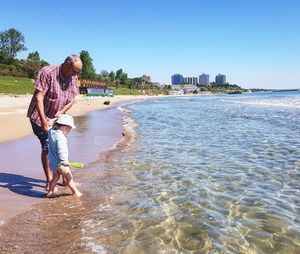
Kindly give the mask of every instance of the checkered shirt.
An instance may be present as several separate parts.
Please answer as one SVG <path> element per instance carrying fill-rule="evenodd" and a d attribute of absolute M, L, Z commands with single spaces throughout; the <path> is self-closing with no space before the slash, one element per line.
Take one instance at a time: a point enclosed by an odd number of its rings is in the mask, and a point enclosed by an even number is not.
<path fill-rule="evenodd" d="M 40 70 L 36 79 L 35 84 L 35 90 L 42 91 L 44 94 L 44 110 L 47 120 L 54 118 L 55 114 L 63 108 L 63 107 L 76 97 L 74 96 L 79 93 L 77 85 L 77 81 L 78 79 L 76 75 L 68 78 L 64 79 L 61 72 L 61 65 L 52 65 L 44 67 Z M 36 106 L 36 101 L 34 95 L 28 109 L 27 116 L 32 121 L 41 126 L 41 122 Z"/>

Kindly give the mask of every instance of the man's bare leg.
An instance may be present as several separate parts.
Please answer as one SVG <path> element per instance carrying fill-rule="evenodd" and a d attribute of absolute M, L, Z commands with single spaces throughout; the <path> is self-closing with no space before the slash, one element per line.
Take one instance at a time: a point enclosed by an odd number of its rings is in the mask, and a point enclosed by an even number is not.
<path fill-rule="evenodd" d="M 46 184 L 46 190 L 50 189 L 49 188 L 49 185 L 52 179 L 52 174 L 49 166 L 48 155 L 48 151 L 42 150 L 41 156 L 41 160 L 44 171 L 46 178 L 47 183 Z"/>

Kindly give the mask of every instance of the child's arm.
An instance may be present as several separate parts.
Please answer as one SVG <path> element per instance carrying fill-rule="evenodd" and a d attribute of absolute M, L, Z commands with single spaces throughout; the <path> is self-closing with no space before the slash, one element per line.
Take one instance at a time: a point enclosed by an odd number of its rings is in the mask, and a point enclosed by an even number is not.
<path fill-rule="evenodd" d="M 62 137 L 57 140 L 57 146 L 58 156 L 60 160 L 59 167 L 64 166 L 69 166 L 68 155 L 68 150 L 67 141 L 65 137 L 64 136 L 60 136 Z"/>

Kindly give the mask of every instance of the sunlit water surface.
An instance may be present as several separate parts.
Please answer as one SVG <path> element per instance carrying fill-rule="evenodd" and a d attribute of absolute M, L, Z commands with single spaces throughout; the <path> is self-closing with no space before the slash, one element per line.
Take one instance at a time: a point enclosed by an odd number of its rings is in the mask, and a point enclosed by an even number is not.
<path fill-rule="evenodd" d="M 83 217 L 80 223 L 82 248 L 95 253 L 267 253 L 300 253 L 300 92 L 292 93 L 271 93 L 240 95 L 229 95 L 198 97 L 177 97 L 151 100 L 129 106 L 129 115 L 127 127 L 136 131 L 132 142 L 122 154 L 111 158 L 109 169 L 110 174 L 102 180 L 98 188 L 101 192 L 101 199 L 92 212 Z"/>
<path fill-rule="evenodd" d="M 74 170 L 75 179 L 84 195 L 80 200 L 65 196 L 51 200 L 47 200 L 36 209 L 16 218 L 9 224 L 1 227 L 1 253 L 122 253 L 127 254 L 160 253 L 269 253 L 296 254 L 300 253 L 300 92 L 292 93 L 263 93 L 236 95 L 156 98 L 132 105 L 119 107 L 125 114 L 126 127 L 133 135 L 129 145 L 110 153 L 102 153 L 101 157 L 95 160 L 96 156 L 114 133 L 122 130 L 111 127 L 110 122 L 120 118 L 120 112 L 114 109 L 112 119 L 103 113 L 96 112 L 75 120 L 79 131 L 70 136 L 71 154 L 86 163 L 85 170 Z"/>

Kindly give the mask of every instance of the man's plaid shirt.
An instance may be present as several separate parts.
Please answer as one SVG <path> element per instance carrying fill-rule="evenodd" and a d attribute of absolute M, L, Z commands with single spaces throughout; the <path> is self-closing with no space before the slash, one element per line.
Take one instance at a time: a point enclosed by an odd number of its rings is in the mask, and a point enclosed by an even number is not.
<path fill-rule="evenodd" d="M 35 90 L 42 91 L 44 94 L 44 110 L 47 120 L 54 118 L 55 114 L 59 111 L 68 103 L 73 100 L 76 94 L 78 94 L 77 80 L 77 76 L 73 76 L 68 78 L 64 80 L 61 71 L 61 65 L 52 65 L 42 68 L 40 71 L 35 82 Z M 27 113 L 27 117 L 36 124 L 41 125 L 41 121 L 38 112 L 36 108 L 36 101 L 34 96 L 33 96 Z"/>

